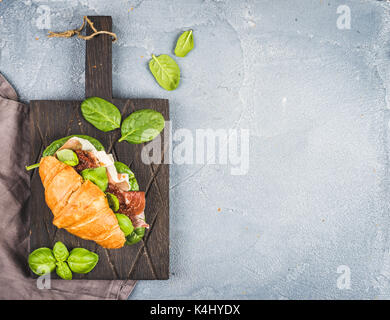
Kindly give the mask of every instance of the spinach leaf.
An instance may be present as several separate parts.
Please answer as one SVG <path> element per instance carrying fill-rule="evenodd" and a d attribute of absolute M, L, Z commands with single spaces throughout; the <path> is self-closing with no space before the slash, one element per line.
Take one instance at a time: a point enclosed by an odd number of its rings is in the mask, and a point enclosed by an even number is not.
<path fill-rule="evenodd" d="M 79 164 L 79 160 L 75 152 L 69 149 L 65 149 L 58 151 L 56 154 L 58 160 L 70 166 L 75 166 Z"/>
<path fill-rule="evenodd" d="M 130 143 L 137 144 L 147 142 L 152 140 L 163 130 L 165 126 L 165 122 L 162 114 L 154 110 L 150 109 L 142 109 L 134 112 L 123 121 L 121 129 L 122 137 L 118 141 L 120 142 L 124 140 Z"/>
<path fill-rule="evenodd" d="M 65 245 L 61 242 L 59 241 L 57 242 L 56 242 L 53 248 L 53 252 L 54 256 L 58 262 L 65 262 L 69 255 L 69 252 Z"/>
<path fill-rule="evenodd" d="M 121 119 L 121 114 L 117 107 L 111 103 L 101 98 L 97 97 L 91 97 L 84 100 L 81 105 L 81 110 L 82 114 L 86 121 L 90 123 L 98 129 L 104 132 L 112 131 L 120 127 Z"/>
<path fill-rule="evenodd" d="M 115 212 L 117 212 L 119 209 L 119 201 L 117 197 L 113 194 L 109 193 L 106 193 L 107 201 L 108 199 L 109 207 Z"/>
<path fill-rule="evenodd" d="M 120 214 L 116 214 L 116 215 L 120 228 L 124 234 L 125 236 L 125 237 L 129 235 L 133 232 L 134 228 L 130 219 L 126 215 L 122 214 L 118 213 Z"/>
<path fill-rule="evenodd" d="M 71 251 L 67 261 L 69 266 L 72 271 L 76 273 L 80 273 L 84 274 L 90 272 L 96 265 L 99 259 L 99 256 L 95 253 L 83 248 L 76 248 Z"/>
<path fill-rule="evenodd" d="M 136 179 L 134 174 L 128 166 L 122 162 L 116 161 L 114 164 L 118 173 L 121 173 L 128 174 L 130 186 L 130 191 L 139 191 L 139 186 Z"/>
<path fill-rule="evenodd" d="M 154 55 L 152 55 L 152 59 L 149 62 L 149 68 L 154 77 L 161 87 L 165 89 L 170 91 L 175 89 L 178 87 L 180 79 L 180 69 L 176 62 L 168 55 L 163 54 L 157 57 Z"/>
<path fill-rule="evenodd" d="M 43 275 L 51 272 L 55 269 L 56 265 L 56 260 L 51 249 L 45 247 L 34 250 L 32 253 L 31 252 L 28 258 L 28 263 L 30 268 L 35 274 L 39 275 Z"/>
<path fill-rule="evenodd" d="M 60 261 L 56 263 L 56 272 L 58 276 L 65 280 L 72 280 L 72 273 L 67 263 L 62 261 Z"/>
<path fill-rule="evenodd" d="M 72 135 L 65 137 L 52 142 L 42 153 L 42 157 L 54 155 L 57 150 L 65 144 L 70 138 L 75 137 L 76 137 L 88 140 L 97 150 L 98 151 L 104 151 L 105 149 L 103 145 L 96 139 L 92 137 L 85 135 Z"/>
<path fill-rule="evenodd" d="M 128 236 L 126 238 L 126 245 L 131 245 L 139 242 L 143 237 L 145 233 L 145 227 L 137 227 L 139 228 L 135 228 L 133 232 Z"/>
<path fill-rule="evenodd" d="M 175 55 L 179 57 L 184 57 L 192 50 L 194 46 L 193 32 L 191 29 L 190 31 L 186 31 L 182 33 L 180 37 L 178 38 L 175 50 Z"/>
<path fill-rule="evenodd" d="M 108 184 L 107 169 L 104 167 L 100 167 L 96 168 L 85 169 L 81 172 L 81 176 L 82 176 L 84 180 L 89 180 L 99 187 L 103 192 L 107 189 Z"/>

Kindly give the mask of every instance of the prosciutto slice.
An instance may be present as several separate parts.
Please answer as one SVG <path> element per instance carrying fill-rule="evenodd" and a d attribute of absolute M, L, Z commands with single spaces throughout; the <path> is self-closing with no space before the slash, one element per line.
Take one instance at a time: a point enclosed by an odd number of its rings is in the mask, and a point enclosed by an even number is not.
<path fill-rule="evenodd" d="M 149 228 L 149 225 L 145 221 L 144 208 L 145 210 L 145 192 L 137 191 L 124 191 L 119 189 L 115 184 L 109 183 L 107 190 L 107 192 L 114 194 L 118 198 L 119 204 L 119 212 L 128 216 L 131 220 L 133 224 L 134 228 L 140 227 L 144 227 Z"/>
<path fill-rule="evenodd" d="M 82 150 L 82 145 L 80 141 L 76 139 L 72 138 L 70 138 L 64 145 L 57 150 L 58 151 L 65 149 L 69 149 L 74 151 L 78 150 Z"/>
<path fill-rule="evenodd" d="M 130 217 L 131 220 L 134 227 L 135 228 L 142 227 L 149 228 L 149 226 L 145 221 L 145 215 L 143 211 L 142 213 L 136 216 Z"/>

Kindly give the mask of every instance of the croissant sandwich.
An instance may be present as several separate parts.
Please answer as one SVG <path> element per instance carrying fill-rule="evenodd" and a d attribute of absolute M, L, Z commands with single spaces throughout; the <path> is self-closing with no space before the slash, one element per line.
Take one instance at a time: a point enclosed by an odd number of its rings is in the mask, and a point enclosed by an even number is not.
<path fill-rule="evenodd" d="M 59 228 L 64 228 L 69 232 L 83 239 L 92 240 L 104 248 L 120 248 L 127 244 L 133 244 L 141 240 L 148 225 L 145 221 L 144 211 L 145 207 L 145 193 L 138 190 L 138 184 L 132 171 L 123 163 L 114 161 L 112 155 L 105 152 L 103 147 L 97 140 L 87 136 L 74 135 L 53 142 L 43 153 L 39 166 L 39 174 L 45 190 L 45 199 L 54 216 L 53 224 Z"/>

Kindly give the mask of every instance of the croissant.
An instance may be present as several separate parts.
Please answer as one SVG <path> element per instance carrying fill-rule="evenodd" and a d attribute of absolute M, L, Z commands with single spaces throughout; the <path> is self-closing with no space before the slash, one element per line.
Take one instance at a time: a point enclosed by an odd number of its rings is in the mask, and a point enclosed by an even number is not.
<path fill-rule="evenodd" d="M 103 192 L 95 184 L 88 180 L 84 180 L 72 167 L 63 163 L 52 156 L 42 157 L 40 163 L 39 172 L 45 191 L 45 199 L 54 216 L 53 224 L 60 228 L 64 228 L 69 232 L 81 238 L 94 241 L 102 247 L 111 249 L 123 247 L 126 240 L 124 234 L 120 228 L 116 217 L 114 213 L 110 208 L 107 200 Z"/>

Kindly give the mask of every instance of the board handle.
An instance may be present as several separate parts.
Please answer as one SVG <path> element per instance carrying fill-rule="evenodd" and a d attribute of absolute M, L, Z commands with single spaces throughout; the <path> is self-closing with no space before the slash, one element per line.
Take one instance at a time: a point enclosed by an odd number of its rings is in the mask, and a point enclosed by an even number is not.
<path fill-rule="evenodd" d="M 86 98 L 94 96 L 97 96 L 107 100 L 112 100 L 112 36 L 105 34 L 100 34 L 91 39 L 86 42 L 86 55 L 85 78 L 85 94 Z M 94 26 L 97 30 L 112 31 L 112 20 L 111 16 L 88 16 Z M 89 25 L 87 25 L 87 35 L 93 34 L 93 31 Z"/>

